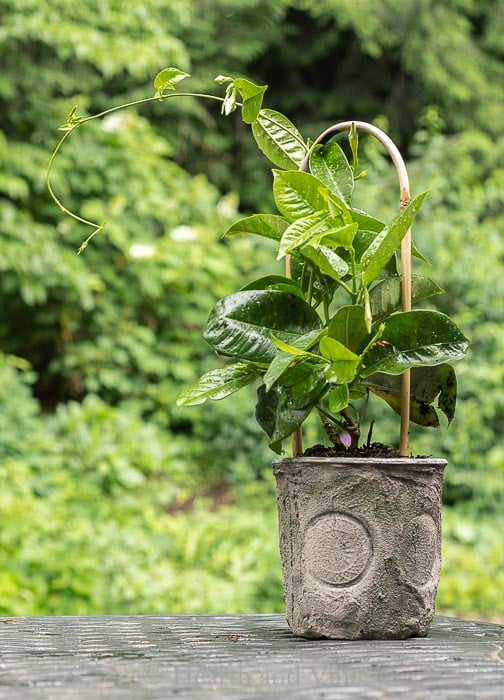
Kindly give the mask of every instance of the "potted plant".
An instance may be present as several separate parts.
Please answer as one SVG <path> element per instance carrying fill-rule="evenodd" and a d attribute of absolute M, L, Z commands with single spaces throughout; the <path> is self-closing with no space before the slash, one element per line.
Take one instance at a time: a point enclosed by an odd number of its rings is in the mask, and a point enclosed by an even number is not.
<path fill-rule="evenodd" d="M 353 120 L 332 126 L 310 145 L 284 115 L 261 106 L 265 89 L 246 80 L 219 76 L 216 81 L 227 86 L 222 103 L 225 115 L 239 107 L 261 150 L 273 162 L 273 198 L 278 212 L 250 215 L 231 225 L 226 236 L 254 234 L 276 241 L 279 260 L 285 259 L 285 271 L 246 282 L 240 290 L 216 302 L 204 330 L 204 337 L 218 355 L 231 361 L 207 373 L 179 395 L 178 406 L 188 406 L 221 399 L 250 384 L 257 383 L 256 419 L 267 435 L 271 449 L 282 457 L 274 462 L 287 619 L 294 634 L 307 637 L 362 638 L 399 638 L 426 634 L 434 614 L 434 601 L 440 569 L 440 500 L 444 460 L 409 457 L 408 435 L 410 420 L 426 427 L 439 425 L 438 410 L 452 421 L 456 403 L 456 377 L 450 362 L 464 356 L 468 341 L 447 315 L 426 309 L 412 310 L 411 305 L 443 291 L 433 280 L 411 275 L 411 225 L 426 194 L 410 199 L 408 180 L 402 157 L 387 135 L 372 125 Z M 352 206 L 353 185 L 364 176 L 358 165 L 358 130 L 369 132 L 384 144 L 398 168 L 401 210 L 388 224 Z M 364 449 L 360 444 L 362 416 L 370 393 L 379 396 L 401 416 L 400 451 L 372 449 L 370 436 Z M 332 445 L 331 449 L 302 451 L 301 425 L 312 412 L 317 413 Z M 185 74 L 170 67 L 155 77 L 156 99 L 166 99 Z M 341 130 L 348 130 L 350 161 L 332 137 Z M 92 117 L 81 119 L 72 112 L 56 152 L 70 132 Z M 283 444 L 292 436 L 292 457 L 284 457 Z"/>

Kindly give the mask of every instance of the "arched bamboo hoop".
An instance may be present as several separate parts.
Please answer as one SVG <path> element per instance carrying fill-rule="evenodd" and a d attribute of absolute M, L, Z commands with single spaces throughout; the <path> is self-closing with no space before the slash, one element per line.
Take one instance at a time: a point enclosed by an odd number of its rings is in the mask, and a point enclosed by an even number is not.
<path fill-rule="evenodd" d="M 336 133 L 350 129 L 353 123 L 356 128 L 373 136 L 384 145 L 396 169 L 399 181 L 400 191 L 400 209 L 406 208 L 411 201 L 408 175 L 404 160 L 396 145 L 386 133 L 377 127 L 369 123 L 360 121 L 345 121 L 333 125 L 326 130 L 316 139 L 307 155 L 299 167 L 300 171 L 307 171 L 310 156 L 312 151 L 318 144 L 325 143 Z M 411 394 L 409 369 L 401 377 L 401 412 L 400 447 L 400 457 L 409 457 L 410 392 Z M 402 311 L 411 311 L 411 227 L 406 233 L 401 244 L 402 301 Z M 292 434 L 292 453 L 294 457 L 302 455 L 302 431 L 301 427 Z M 290 278 L 290 259 L 287 255 L 286 264 L 286 275 Z"/>

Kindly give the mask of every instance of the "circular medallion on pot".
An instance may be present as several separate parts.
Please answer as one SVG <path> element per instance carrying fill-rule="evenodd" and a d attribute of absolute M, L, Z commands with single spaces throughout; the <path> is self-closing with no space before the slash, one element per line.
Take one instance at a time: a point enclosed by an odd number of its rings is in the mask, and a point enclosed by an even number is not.
<path fill-rule="evenodd" d="M 403 580 L 413 586 L 424 586 L 433 580 L 433 572 L 437 583 L 437 572 L 434 571 L 436 563 L 440 566 L 438 528 L 430 515 L 423 514 L 412 519 L 404 528 L 399 556 L 399 566 Z"/>
<path fill-rule="evenodd" d="M 306 529 L 303 546 L 303 560 L 304 570 L 318 581 L 329 586 L 345 588 L 357 583 L 364 575 L 369 567 L 372 556 L 372 543 L 370 535 L 366 527 L 360 520 L 346 513 L 334 512 L 328 512 L 316 517 L 311 522 Z"/>

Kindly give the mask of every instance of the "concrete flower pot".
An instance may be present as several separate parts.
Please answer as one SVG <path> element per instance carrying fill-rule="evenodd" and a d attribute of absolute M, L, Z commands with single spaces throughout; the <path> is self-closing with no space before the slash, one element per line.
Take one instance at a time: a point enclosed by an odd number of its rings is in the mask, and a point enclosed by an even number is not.
<path fill-rule="evenodd" d="M 301 458 L 275 460 L 280 540 L 287 621 L 295 635 L 314 638 L 323 637 L 346 639 L 401 639 L 411 636 L 426 636 L 434 615 L 434 604 L 440 570 L 441 518 L 441 494 L 443 471 L 447 461 L 440 459 Z"/>

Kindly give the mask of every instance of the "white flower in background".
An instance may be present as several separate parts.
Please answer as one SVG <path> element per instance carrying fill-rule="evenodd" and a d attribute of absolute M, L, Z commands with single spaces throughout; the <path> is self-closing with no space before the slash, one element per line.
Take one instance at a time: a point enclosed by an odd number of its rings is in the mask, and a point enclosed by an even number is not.
<path fill-rule="evenodd" d="M 179 242 L 184 242 L 194 240 L 197 236 L 196 231 L 191 227 L 187 225 L 180 225 L 175 228 L 171 231 L 170 236 L 174 241 Z"/>
<path fill-rule="evenodd" d="M 131 245 L 129 249 L 129 253 L 132 258 L 141 259 L 145 259 L 152 258 L 156 252 L 154 246 L 147 244 L 141 244 L 137 243 Z"/>
<path fill-rule="evenodd" d="M 117 131 L 123 126 L 125 119 L 124 115 L 120 114 L 112 114 L 105 117 L 102 121 L 101 126 L 102 130 L 108 133 L 112 133 Z"/>
<path fill-rule="evenodd" d="M 238 216 L 238 211 L 239 199 L 236 193 L 228 193 L 220 198 L 217 204 L 216 209 L 220 215 L 229 218 Z"/>

